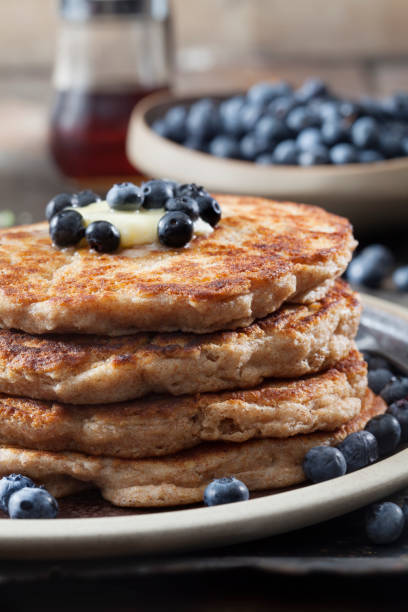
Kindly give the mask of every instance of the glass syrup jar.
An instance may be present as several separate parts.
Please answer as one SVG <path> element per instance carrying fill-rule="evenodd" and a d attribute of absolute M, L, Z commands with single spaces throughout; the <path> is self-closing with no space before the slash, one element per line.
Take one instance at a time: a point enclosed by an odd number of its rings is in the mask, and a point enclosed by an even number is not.
<path fill-rule="evenodd" d="M 62 21 L 59 33 L 54 73 L 54 85 L 55 91 L 50 133 L 50 148 L 53 159 L 63 174 L 86 186 L 109 185 L 119 180 L 134 179 L 139 171 L 128 161 L 126 153 L 126 137 L 130 115 L 136 103 L 147 94 L 168 89 L 170 80 L 171 53 L 170 18 L 167 0 L 60 0 L 60 13 Z"/>

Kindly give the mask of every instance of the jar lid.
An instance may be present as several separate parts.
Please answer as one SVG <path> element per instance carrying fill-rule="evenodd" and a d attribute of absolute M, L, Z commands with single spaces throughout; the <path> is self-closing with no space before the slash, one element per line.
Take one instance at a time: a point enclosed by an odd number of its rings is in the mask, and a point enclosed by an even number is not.
<path fill-rule="evenodd" d="M 83 21 L 97 16 L 108 15 L 148 15 L 157 20 L 165 19 L 168 15 L 168 0 L 60 0 L 59 12 L 64 19 L 75 21 Z"/>

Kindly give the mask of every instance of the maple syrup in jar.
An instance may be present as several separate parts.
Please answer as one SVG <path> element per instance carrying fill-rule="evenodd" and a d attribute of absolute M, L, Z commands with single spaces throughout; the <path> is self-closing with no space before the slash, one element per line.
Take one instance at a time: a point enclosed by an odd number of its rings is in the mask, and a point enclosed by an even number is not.
<path fill-rule="evenodd" d="M 135 106 L 144 96 L 168 88 L 170 71 L 170 52 L 169 17 L 167 0 L 61 0 L 60 9 L 62 17 L 54 75 L 55 92 L 50 131 L 50 149 L 54 160 L 63 174 L 91 184 L 93 178 L 118 180 L 133 177 L 139 173 L 128 160 L 126 153 L 126 137 L 130 116 Z"/>

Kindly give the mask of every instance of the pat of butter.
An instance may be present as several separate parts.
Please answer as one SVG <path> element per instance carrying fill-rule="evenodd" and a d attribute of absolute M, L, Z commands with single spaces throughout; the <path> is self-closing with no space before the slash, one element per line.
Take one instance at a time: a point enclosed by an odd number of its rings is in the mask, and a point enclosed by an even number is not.
<path fill-rule="evenodd" d="M 157 241 L 157 226 L 160 219 L 167 212 L 163 208 L 147 210 L 143 208 L 135 211 L 121 211 L 110 208 L 106 201 L 99 201 L 84 207 L 75 208 L 75 210 L 81 214 L 84 220 L 85 226 L 89 226 L 92 222 L 104 220 L 111 223 L 119 230 L 121 237 L 121 247 L 126 248 L 137 245 L 152 243 Z M 213 228 L 201 219 L 198 219 L 194 224 L 194 234 L 207 236 L 212 233 Z"/>

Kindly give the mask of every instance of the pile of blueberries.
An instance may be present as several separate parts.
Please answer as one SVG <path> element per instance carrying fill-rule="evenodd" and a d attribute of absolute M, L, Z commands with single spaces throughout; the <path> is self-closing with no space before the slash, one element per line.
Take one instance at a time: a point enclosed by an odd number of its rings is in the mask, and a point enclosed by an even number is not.
<path fill-rule="evenodd" d="M 320 482 L 352 472 L 375 462 L 378 458 L 382 458 L 394 452 L 400 444 L 408 442 L 408 377 L 396 376 L 388 361 L 376 355 L 364 353 L 368 366 L 368 384 L 373 392 L 380 395 L 388 406 L 387 412 L 371 419 L 363 431 L 352 433 L 336 447 L 320 446 L 312 448 L 305 456 L 303 467 L 306 477 L 313 482 Z M 389 543 L 398 539 L 408 524 L 408 504 L 402 508 L 391 502 L 373 505 L 366 514 L 366 531 L 369 538 L 376 543 Z"/>
<path fill-rule="evenodd" d="M 58 512 L 58 504 L 54 497 L 43 487 L 39 487 L 29 478 L 20 474 L 11 474 L 0 479 L 0 509 L 14 519 L 55 518 Z"/>
<path fill-rule="evenodd" d="M 260 164 L 276 164 L 310 166 L 324 164 L 369 163 L 408 155 L 408 93 L 400 92 L 388 98 L 380 100 L 365 97 L 356 102 L 335 95 L 321 79 L 313 78 L 306 81 L 295 91 L 287 82 L 260 82 L 252 86 L 245 95 L 237 95 L 220 102 L 207 98 L 201 99 L 190 106 L 177 105 L 169 109 L 165 116 L 153 122 L 152 128 L 157 134 L 189 148 L 205 152 L 221 158 L 230 158 L 250 161 Z"/>
<path fill-rule="evenodd" d="M 221 218 L 221 210 L 217 201 L 202 187 L 195 184 L 181 184 L 168 180 L 157 179 L 143 183 L 141 187 L 129 182 L 112 185 L 106 196 L 106 200 L 111 210 L 126 211 L 136 211 L 142 208 L 147 210 L 163 208 L 166 212 L 159 220 L 157 231 L 158 239 L 165 247 L 179 248 L 185 246 L 193 237 L 194 223 L 199 217 L 214 228 Z M 112 253 L 120 247 L 120 232 L 113 224 L 105 220 L 95 221 L 85 228 L 83 217 L 75 208 L 83 208 L 102 199 L 99 195 L 88 189 L 76 194 L 61 193 L 55 196 L 46 206 L 45 216 L 49 223 L 50 236 L 55 245 L 62 248 L 77 245 L 84 237 L 91 248 L 99 252 Z"/>
<path fill-rule="evenodd" d="M 386 246 L 379 244 L 374 244 L 365 248 L 357 255 L 353 259 L 349 265 L 346 274 L 347 279 L 350 283 L 370 288 L 379 288 L 392 271 L 392 281 L 395 288 L 400 291 L 408 291 L 408 265 L 395 268 L 395 259 L 392 253 Z"/>

